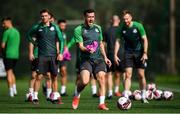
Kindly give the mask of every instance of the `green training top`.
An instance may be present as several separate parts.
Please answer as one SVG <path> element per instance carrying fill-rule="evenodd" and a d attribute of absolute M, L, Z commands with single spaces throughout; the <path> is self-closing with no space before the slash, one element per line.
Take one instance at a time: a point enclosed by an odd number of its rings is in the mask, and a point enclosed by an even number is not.
<path fill-rule="evenodd" d="M 20 38 L 20 34 L 18 30 L 12 27 L 13 28 L 6 29 L 3 33 L 2 42 L 6 44 L 5 51 L 5 57 L 8 58 L 13 59 L 17 59 L 19 58 L 19 54 Z"/>
<path fill-rule="evenodd" d="M 142 24 L 137 22 L 133 21 L 133 23 L 131 27 L 128 27 L 124 24 L 126 23 L 122 23 L 117 31 L 116 37 L 122 39 L 124 42 L 123 41 L 124 45 L 125 51 L 141 51 L 143 50 L 142 39 L 145 34 L 146 36 L 146 33 Z"/>
<path fill-rule="evenodd" d="M 90 27 L 88 26 L 84 26 L 86 25 L 82 24 L 78 26 L 77 26 L 74 31 L 74 38 L 76 43 L 81 42 L 83 42 L 83 44 L 86 48 L 86 46 L 91 44 L 94 42 L 92 41 L 97 41 L 98 43 L 98 47 L 96 51 L 92 54 L 88 52 L 84 52 L 80 51 L 80 54 L 81 60 L 90 60 L 88 59 L 95 60 L 93 59 L 97 60 L 101 59 L 101 60 L 103 59 L 102 55 L 100 51 L 100 46 L 99 48 L 100 41 L 102 41 L 103 40 L 101 27 L 95 24 Z"/>
<path fill-rule="evenodd" d="M 70 48 L 76 43 L 74 37 L 70 38 L 72 39 L 67 43 L 67 48 L 69 49 Z"/>
<path fill-rule="evenodd" d="M 38 56 L 55 56 L 57 55 L 56 42 L 59 41 L 60 43 L 61 50 L 60 51 L 61 55 L 63 52 L 64 44 L 61 31 L 60 30 L 58 26 L 54 23 L 50 23 L 50 26 L 43 25 L 43 23 L 38 23 L 32 27 L 28 33 L 28 37 L 29 41 L 33 43 L 34 44 L 36 44 L 37 41 L 38 52 Z M 37 40 L 33 40 L 34 37 Z"/>

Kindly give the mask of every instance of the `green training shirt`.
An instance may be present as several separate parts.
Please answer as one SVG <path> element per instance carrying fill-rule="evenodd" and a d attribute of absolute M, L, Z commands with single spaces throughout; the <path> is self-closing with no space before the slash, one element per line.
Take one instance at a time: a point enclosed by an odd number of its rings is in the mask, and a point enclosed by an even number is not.
<path fill-rule="evenodd" d="M 139 51 L 143 50 L 142 39 L 145 34 L 146 36 L 146 33 L 142 24 L 137 22 L 133 21 L 133 23 L 131 27 L 128 27 L 124 24 L 126 23 L 122 23 L 117 31 L 117 33 L 116 37 L 121 39 L 122 40 L 123 40 L 125 50 L 128 51 Z"/>
<path fill-rule="evenodd" d="M 81 60 L 86 59 L 86 60 L 89 59 L 87 60 L 91 59 L 94 60 L 94 59 L 98 60 L 96 59 L 103 59 L 102 56 L 101 52 L 100 51 L 100 46 L 99 48 L 100 41 L 102 41 L 103 40 L 101 27 L 95 24 L 90 27 L 88 26 L 84 26 L 86 25 L 82 24 L 78 26 L 77 26 L 74 31 L 74 38 L 76 43 L 81 42 L 83 42 L 83 44 L 86 48 L 86 46 L 93 43 L 93 41 L 97 41 L 98 43 L 98 47 L 96 51 L 92 54 L 88 52 L 84 52 L 80 51 L 80 54 Z"/>
<path fill-rule="evenodd" d="M 3 32 L 2 41 L 2 42 L 6 44 L 5 51 L 5 57 L 8 58 L 13 59 L 17 59 L 19 58 L 19 54 L 20 38 L 20 34 L 18 30 L 12 27 L 12 28 L 7 29 Z"/>
<path fill-rule="evenodd" d="M 29 41 L 33 43 L 34 45 L 37 41 L 38 52 L 38 56 L 55 56 L 57 55 L 56 42 L 59 41 L 61 45 L 60 46 L 61 48 L 60 53 L 62 54 L 63 52 L 64 44 L 61 31 L 60 30 L 58 26 L 54 23 L 50 23 L 50 26 L 43 25 L 43 23 L 39 23 L 35 25 L 30 29 L 30 31 L 28 33 L 28 37 Z M 37 40 L 33 40 L 34 37 Z"/>

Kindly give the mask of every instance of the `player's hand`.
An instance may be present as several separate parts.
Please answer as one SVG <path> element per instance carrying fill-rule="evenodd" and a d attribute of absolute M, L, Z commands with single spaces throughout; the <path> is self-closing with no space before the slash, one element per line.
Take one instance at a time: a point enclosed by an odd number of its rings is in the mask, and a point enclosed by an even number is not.
<path fill-rule="evenodd" d="M 33 54 L 29 54 L 29 60 L 32 61 L 35 59 L 34 55 Z"/>
<path fill-rule="evenodd" d="M 116 64 L 119 65 L 120 60 L 121 61 L 117 55 L 114 55 L 114 59 Z"/>
<path fill-rule="evenodd" d="M 143 53 L 143 55 L 141 59 L 141 60 L 144 64 L 145 62 L 148 58 L 147 53 Z"/>
<path fill-rule="evenodd" d="M 112 64 L 111 62 L 108 58 L 105 58 L 105 62 L 110 68 Z"/>
<path fill-rule="evenodd" d="M 63 59 L 63 55 L 62 54 L 58 54 L 57 56 L 57 60 L 60 61 L 64 60 Z"/>

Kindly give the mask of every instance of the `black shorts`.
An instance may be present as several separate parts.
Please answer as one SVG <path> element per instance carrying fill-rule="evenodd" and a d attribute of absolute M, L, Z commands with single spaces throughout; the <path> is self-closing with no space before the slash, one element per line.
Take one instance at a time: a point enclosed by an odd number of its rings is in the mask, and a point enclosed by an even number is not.
<path fill-rule="evenodd" d="M 15 59 L 3 58 L 3 60 L 5 67 L 6 71 L 10 69 L 14 69 L 14 67 L 15 67 L 18 60 L 19 59 Z"/>
<path fill-rule="evenodd" d="M 102 71 L 107 72 L 107 70 L 105 62 L 102 60 L 91 61 L 89 60 L 84 60 L 86 61 L 82 61 L 80 65 L 80 72 L 83 70 L 87 70 L 91 73 L 89 74 L 93 74 L 95 78 L 97 77 L 95 77 L 98 72 Z"/>
<path fill-rule="evenodd" d="M 122 59 L 119 63 L 119 65 L 116 65 L 115 61 L 112 59 L 110 59 L 110 60 L 112 64 L 110 68 L 107 64 L 106 66 L 107 68 L 107 72 L 116 72 L 114 71 L 124 72 L 124 61 Z"/>
<path fill-rule="evenodd" d="M 66 61 L 60 61 L 59 64 L 60 69 L 61 67 L 66 66 Z"/>
<path fill-rule="evenodd" d="M 38 58 L 36 58 L 32 61 L 31 62 L 31 71 L 37 71 L 38 69 Z"/>
<path fill-rule="evenodd" d="M 38 57 L 38 72 L 39 74 L 43 74 L 46 75 L 48 71 L 49 72 L 53 75 L 56 76 L 57 76 L 58 72 L 58 62 L 56 58 L 57 57 L 47 57 L 42 56 Z"/>
<path fill-rule="evenodd" d="M 140 52 L 125 52 L 125 57 L 124 58 L 125 62 L 124 60 L 125 64 L 125 68 L 129 67 L 140 68 L 145 69 L 147 66 L 147 62 L 143 63 L 141 60 L 142 54 L 144 53 Z"/>

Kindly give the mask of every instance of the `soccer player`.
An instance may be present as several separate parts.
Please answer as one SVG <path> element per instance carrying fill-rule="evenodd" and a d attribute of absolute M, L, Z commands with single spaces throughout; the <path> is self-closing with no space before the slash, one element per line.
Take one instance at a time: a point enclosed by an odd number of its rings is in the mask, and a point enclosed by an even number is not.
<path fill-rule="evenodd" d="M 77 89 L 75 93 L 75 95 L 73 99 L 72 104 L 73 109 L 77 109 L 79 104 L 80 96 L 81 91 L 85 88 L 88 83 L 89 83 L 91 74 L 99 81 L 99 93 L 100 95 L 99 100 L 99 104 L 98 108 L 101 110 L 108 110 L 110 109 L 106 107 L 105 102 L 105 79 L 106 69 L 106 65 L 107 63 L 110 67 L 111 63 L 110 61 L 106 56 L 106 55 L 102 41 L 103 40 L 102 35 L 101 27 L 95 24 L 94 25 L 95 17 L 95 11 L 92 9 L 88 9 L 84 11 L 84 23 L 76 27 L 74 31 L 74 37 L 79 49 L 80 49 L 80 69 L 79 67 L 80 75 L 80 79 L 77 83 Z"/>
<path fill-rule="evenodd" d="M 124 22 L 120 27 L 117 32 L 117 37 L 120 38 L 120 41 L 125 43 L 124 44 L 125 54 L 124 56 L 125 66 L 125 72 L 124 89 L 123 95 L 128 98 L 129 96 L 131 84 L 131 80 L 133 68 L 136 68 L 139 76 L 140 87 L 142 95 L 142 102 L 144 103 L 148 103 L 148 101 L 146 99 L 146 82 L 145 75 L 146 61 L 148 58 L 147 54 L 148 48 L 148 42 L 147 38 L 146 33 L 142 24 L 138 22 L 134 21 L 132 21 L 132 15 L 130 11 L 126 10 L 124 10 L 123 13 L 123 18 Z M 120 60 L 117 54 L 119 46 L 117 47 L 115 47 L 115 60 L 118 65 L 120 61 Z"/>
<path fill-rule="evenodd" d="M 62 34 L 59 28 L 56 24 L 50 22 L 50 14 L 49 10 L 45 9 L 44 9 L 40 12 L 41 18 L 41 22 L 33 26 L 30 31 L 29 34 L 32 39 L 34 35 L 37 39 L 38 55 L 38 74 L 36 78 L 34 91 L 33 96 L 33 102 L 34 104 L 38 104 L 39 103 L 38 96 L 38 92 L 40 87 L 40 83 L 43 76 L 50 72 L 52 80 L 52 97 L 51 99 L 52 103 L 62 103 L 61 100 L 60 95 L 58 91 L 58 85 L 57 78 L 58 68 L 57 61 L 60 60 L 61 62 L 62 58 L 62 54 L 64 45 L 63 42 L 62 38 Z M 61 47 L 59 51 L 59 47 L 56 45 L 58 41 L 59 42 Z M 30 57 L 33 61 L 34 57 L 34 56 L 32 52 Z"/>
<path fill-rule="evenodd" d="M 60 82 L 61 80 L 61 87 L 60 92 L 61 96 L 68 96 L 67 91 L 66 93 L 67 78 L 67 72 L 66 61 L 64 60 L 62 61 L 60 61 L 59 65 L 61 77 Z M 59 21 L 58 19 L 58 24 L 63 36 L 64 48 L 68 49 L 67 48 L 67 36 L 65 32 L 67 24 L 66 21 L 67 20 L 61 19 Z"/>
<path fill-rule="evenodd" d="M 123 65 L 122 61 L 119 64 L 120 65 L 116 65 L 114 59 L 114 51 L 116 40 L 116 32 L 119 26 L 120 22 L 120 20 L 118 16 L 117 15 L 113 15 L 111 21 L 111 26 L 105 31 L 104 36 L 104 40 L 106 44 L 107 57 L 110 59 L 112 63 L 111 67 L 108 67 L 107 65 L 107 74 L 106 79 L 108 90 L 108 94 L 107 98 L 110 99 L 112 99 L 113 93 L 113 78 L 112 73 L 114 73 L 115 88 L 114 89 L 114 95 L 120 97 L 121 95 L 121 93 L 119 91 L 120 77 L 123 73 Z M 121 60 L 122 60 L 123 53 L 118 53 L 118 58 L 119 56 Z M 124 50 L 122 48 L 121 48 L 121 50 Z M 121 51 L 119 51 L 121 52 L 123 51 Z"/>
<path fill-rule="evenodd" d="M 9 96 L 11 97 L 15 97 L 13 96 L 17 95 L 16 84 L 16 80 L 14 72 L 14 68 L 19 58 L 19 53 L 20 39 L 20 35 L 19 31 L 15 28 L 13 26 L 12 21 L 10 17 L 6 17 L 2 19 L 2 25 L 5 30 L 4 31 L 2 37 L 2 41 L 1 46 L 3 53 L 3 60 L 4 62 L 7 75 L 7 81 L 9 89 Z"/>

